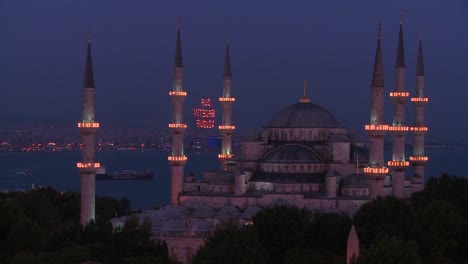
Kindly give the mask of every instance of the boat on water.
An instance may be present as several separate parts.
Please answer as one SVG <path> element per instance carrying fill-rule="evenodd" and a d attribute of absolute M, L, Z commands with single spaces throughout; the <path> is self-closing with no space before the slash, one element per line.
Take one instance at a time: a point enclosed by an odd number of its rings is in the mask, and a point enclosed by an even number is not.
<path fill-rule="evenodd" d="M 31 175 L 32 173 L 27 169 L 18 169 L 16 170 L 12 170 L 13 173 L 21 175 Z"/>
<path fill-rule="evenodd" d="M 98 181 L 118 181 L 139 180 L 152 180 L 153 176 L 154 176 L 154 172 L 149 171 L 143 172 L 138 172 L 131 170 L 125 170 L 121 172 L 107 173 L 106 174 L 105 167 L 100 167 L 96 173 L 95 180 Z"/>

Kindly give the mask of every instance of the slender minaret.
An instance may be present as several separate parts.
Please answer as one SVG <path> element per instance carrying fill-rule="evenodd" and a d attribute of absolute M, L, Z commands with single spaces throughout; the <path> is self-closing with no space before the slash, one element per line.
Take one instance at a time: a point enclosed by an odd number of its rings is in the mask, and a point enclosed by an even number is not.
<path fill-rule="evenodd" d="M 87 56 L 84 76 L 83 89 L 83 117 L 82 122 L 78 123 L 78 127 L 82 138 L 82 162 L 76 163 L 81 175 L 81 202 L 80 223 L 84 226 L 95 219 L 95 178 L 96 170 L 100 167 L 100 163 L 95 161 L 95 138 L 96 132 L 99 127 L 99 123 L 95 122 L 94 107 L 94 80 L 92 67 L 91 44 L 90 33 L 88 33 L 88 37 Z"/>
<path fill-rule="evenodd" d="M 174 67 L 174 76 L 173 89 L 169 93 L 173 106 L 173 111 L 172 122 L 168 125 L 171 131 L 172 137 L 172 152 L 168 159 L 172 169 L 171 184 L 171 203 L 173 207 L 179 205 L 179 195 L 183 189 L 183 169 L 188 157 L 184 156 L 183 145 L 183 141 L 184 133 L 187 127 L 187 126 L 183 121 L 183 102 L 188 93 L 183 90 L 183 71 L 182 56 L 180 30 L 180 18 L 178 22 L 175 56 Z"/>
<path fill-rule="evenodd" d="M 384 88 L 383 65 L 381 43 L 381 26 L 379 23 L 378 37 L 373 74 L 371 88 L 371 105 L 370 124 L 365 126 L 369 139 L 369 166 L 363 169 L 368 176 L 369 181 L 369 201 L 384 195 L 384 180 L 389 171 L 384 165 L 384 136 L 389 127 L 384 122 L 383 118 L 384 112 Z"/>
<path fill-rule="evenodd" d="M 422 36 L 420 33 L 416 73 L 416 96 L 411 99 L 415 107 L 415 122 L 413 127 L 410 128 L 414 135 L 413 150 L 413 156 L 409 157 L 413 167 L 413 174 L 412 183 L 414 191 L 421 191 L 424 187 L 424 167 L 428 160 L 428 156 L 425 156 L 424 147 L 425 134 L 428 130 L 428 126 L 424 126 L 424 107 L 429 100 L 424 95 L 424 66 L 423 61 L 422 40 Z"/>
<path fill-rule="evenodd" d="M 348 236 L 347 245 L 347 259 L 346 264 L 351 264 L 351 262 L 359 257 L 360 253 L 360 243 L 359 238 L 355 229 L 354 225 L 352 225 L 350 232 Z"/>
<path fill-rule="evenodd" d="M 224 68 L 223 95 L 223 96 L 219 98 L 223 110 L 222 115 L 222 122 L 219 127 L 222 137 L 222 145 L 221 152 L 218 156 L 223 170 L 227 170 L 226 161 L 233 157 L 232 150 L 232 134 L 236 127 L 232 123 L 231 117 L 232 109 L 232 105 L 235 100 L 231 93 L 231 79 L 232 81 L 231 67 L 229 49 L 229 40 L 227 40 L 226 46 Z"/>
<path fill-rule="evenodd" d="M 395 72 L 395 90 L 389 94 L 394 104 L 393 122 L 389 129 L 392 135 L 392 160 L 388 162 L 388 164 L 392 171 L 392 194 L 398 198 L 402 198 L 405 196 L 404 183 L 406 170 L 409 164 L 405 157 L 405 136 L 409 129 L 405 122 L 405 104 L 409 96 L 409 93 L 405 91 L 405 72 L 404 74 L 405 67 L 403 37 L 403 19 L 401 15 L 400 20 L 400 27 L 396 59 Z"/>

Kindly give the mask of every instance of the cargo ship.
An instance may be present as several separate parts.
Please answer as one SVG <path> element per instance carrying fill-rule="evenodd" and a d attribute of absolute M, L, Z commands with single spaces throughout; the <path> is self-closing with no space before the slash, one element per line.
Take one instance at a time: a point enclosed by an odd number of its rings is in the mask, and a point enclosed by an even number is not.
<path fill-rule="evenodd" d="M 105 167 L 100 167 L 96 173 L 95 181 L 129 181 L 148 180 L 152 180 L 154 175 L 154 172 L 149 171 L 143 172 L 138 172 L 131 170 L 125 170 L 121 172 L 107 173 L 106 172 Z"/>

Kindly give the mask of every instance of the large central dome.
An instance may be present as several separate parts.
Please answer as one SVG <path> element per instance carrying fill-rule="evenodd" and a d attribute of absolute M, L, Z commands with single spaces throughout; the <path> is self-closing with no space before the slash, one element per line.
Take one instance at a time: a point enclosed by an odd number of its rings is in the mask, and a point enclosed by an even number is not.
<path fill-rule="evenodd" d="M 300 103 L 293 104 L 286 107 L 277 113 L 265 127 L 268 128 L 341 128 L 341 125 L 332 114 L 325 109 L 318 105 L 308 102 L 298 102 Z"/>

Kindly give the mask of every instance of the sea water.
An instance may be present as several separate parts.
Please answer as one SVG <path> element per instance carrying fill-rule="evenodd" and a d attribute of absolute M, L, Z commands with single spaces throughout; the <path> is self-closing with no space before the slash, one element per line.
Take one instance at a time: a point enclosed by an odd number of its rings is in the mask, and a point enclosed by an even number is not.
<path fill-rule="evenodd" d="M 155 173 L 153 179 L 148 181 L 96 181 L 96 195 L 113 197 L 119 199 L 123 197 L 130 199 L 132 208 L 147 208 L 170 202 L 170 180 L 171 170 L 167 158 L 168 154 L 164 152 L 152 151 L 105 151 L 96 153 L 97 160 L 105 167 L 107 173 L 117 172 L 125 170 L 144 171 L 151 171 Z M 37 186 L 51 186 L 60 191 L 80 191 L 80 175 L 75 165 L 80 159 L 81 155 L 79 151 L 73 152 L 0 152 L 0 190 L 7 190 L 30 189 L 33 184 Z M 433 147 L 425 149 L 426 155 L 430 157 L 426 169 L 426 179 L 431 176 L 440 176 L 443 172 L 468 178 L 468 147 Z M 188 161 L 184 169 L 184 175 L 193 172 L 197 178 L 201 178 L 204 171 L 220 167 L 216 152 L 188 153 Z M 407 173 L 411 176 L 411 166 Z M 390 151 L 385 155 L 390 157 Z"/>

